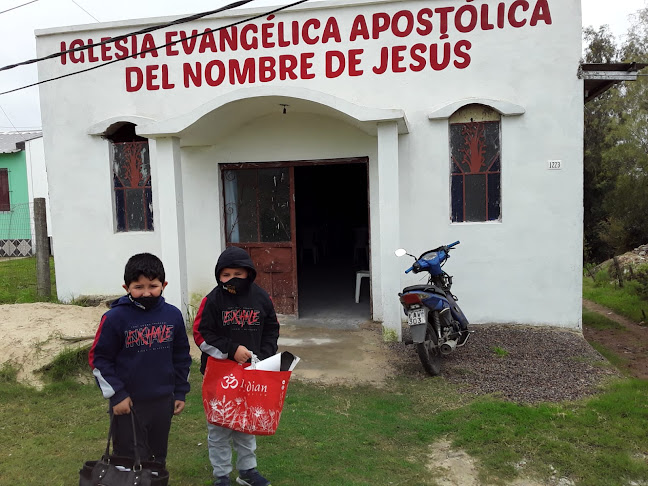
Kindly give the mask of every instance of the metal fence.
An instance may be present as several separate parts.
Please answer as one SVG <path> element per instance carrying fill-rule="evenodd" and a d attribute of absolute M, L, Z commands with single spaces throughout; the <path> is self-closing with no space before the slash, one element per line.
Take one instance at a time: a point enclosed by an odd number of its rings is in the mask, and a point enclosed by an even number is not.
<path fill-rule="evenodd" d="M 34 238 L 33 207 L 33 203 L 25 203 L 10 205 L 10 210 L 0 212 L 0 257 L 22 257 L 34 255 Z"/>

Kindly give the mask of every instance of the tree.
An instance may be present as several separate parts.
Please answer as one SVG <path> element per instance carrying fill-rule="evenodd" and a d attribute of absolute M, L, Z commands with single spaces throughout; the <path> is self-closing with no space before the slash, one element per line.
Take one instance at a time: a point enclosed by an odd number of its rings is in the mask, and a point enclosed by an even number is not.
<path fill-rule="evenodd" d="M 603 203 L 605 197 L 614 186 L 613 176 L 604 162 L 603 153 L 615 143 L 608 136 L 614 113 L 614 106 L 619 95 L 614 88 L 585 105 L 584 111 L 584 236 L 585 260 L 590 261 L 599 261 L 605 259 L 611 252 L 610 244 L 600 238 L 600 224 L 607 218 L 607 213 Z M 587 63 L 602 63 L 617 62 L 618 50 L 613 36 L 606 25 L 597 30 L 590 28 L 584 29 L 584 40 L 587 44 L 583 61 Z"/>
<path fill-rule="evenodd" d="M 626 83 L 618 88 L 619 97 L 615 101 L 615 115 L 611 121 L 602 154 L 603 165 L 614 168 L 613 186 L 604 196 L 603 206 L 607 216 L 599 226 L 599 236 L 619 253 L 648 242 L 648 78 L 640 75 L 637 81 Z M 625 41 L 620 53 L 624 62 L 641 62 L 648 63 L 648 7 L 637 12 L 634 16 Z"/>
<path fill-rule="evenodd" d="M 648 160 L 648 79 L 641 75 L 638 80 L 617 85 L 598 98 L 585 105 L 584 164 L 584 217 L 585 259 L 589 261 L 600 261 L 639 245 L 648 242 Z M 625 41 L 621 48 L 617 48 L 614 38 L 606 25 L 597 30 L 590 28 L 584 30 L 584 39 L 587 45 L 583 62 L 648 62 L 648 7 L 638 11 L 634 16 Z"/>

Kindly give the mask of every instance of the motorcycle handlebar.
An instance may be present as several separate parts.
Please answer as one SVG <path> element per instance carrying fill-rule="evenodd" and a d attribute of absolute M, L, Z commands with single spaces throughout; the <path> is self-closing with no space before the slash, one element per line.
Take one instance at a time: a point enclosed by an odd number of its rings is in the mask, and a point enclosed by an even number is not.
<path fill-rule="evenodd" d="M 448 245 L 447 246 L 448 250 L 449 249 L 455 246 L 461 242 L 458 240 L 459 241 L 455 241 L 455 242 Z"/>

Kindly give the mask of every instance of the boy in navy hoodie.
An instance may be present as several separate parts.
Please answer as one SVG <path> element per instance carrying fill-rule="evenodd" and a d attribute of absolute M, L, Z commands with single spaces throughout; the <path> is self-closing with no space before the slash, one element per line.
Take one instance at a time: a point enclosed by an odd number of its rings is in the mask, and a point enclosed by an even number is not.
<path fill-rule="evenodd" d="M 121 456 L 134 457 L 131 416 L 131 411 L 135 412 L 137 431 L 137 447 L 142 460 L 153 460 L 165 465 L 167 453 L 168 439 L 172 416 L 181 413 L 185 404 L 185 396 L 190 390 L 188 378 L 191 361 L 189 345 L 182 314 L 179 309 L 167 303 L 161 295 L 167 284 L 163 264 L 155 255 L 142 253 L 131 257 L 125 266 L 123 287 L 128 294 L 111 303 L 111 309 L 103 315 L 89 354 L 89 364 L 104 397 L 110 400 L 110 413 L 113 420 L 114 454 Z"/>
<path fill-rule="evenodd" d="M 242 364 L 250 360 L 253 352 L 260 360 L 276 355 L 279 332 L 279 325 L 273 304 L 267 292 L 254 283 L 256 272 L 253 262 L 246 251 L 237 247 L 228 247 L 220 256 L 217 262 L 215 274 L 218 284 L 202 301 L 193 326 L 194 340 L 203 353 L 201 359 L 201 371 L 204 375 L 208 356 L 218 359 L 229 359 Z M 232 430 L 208 423 L 208 449 L 216 486 L 230 486 L 229 475 L 233 469 L 231 463 L 232 455 L 230 439 L 237 452 L 236 466 L 240 473 L 235 482 L 245 486 L 270 486 L 270 482 L 256 470 L 256 439 L 254 435 Z"/>

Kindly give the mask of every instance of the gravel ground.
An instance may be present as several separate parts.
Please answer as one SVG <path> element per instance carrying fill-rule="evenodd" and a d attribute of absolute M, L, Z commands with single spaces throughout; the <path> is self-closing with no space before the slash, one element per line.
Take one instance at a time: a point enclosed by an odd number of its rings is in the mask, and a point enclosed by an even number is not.
<path fill-rule="evenodd" d="M 477 395 L 493 394 L 517 403 L 555 402 L 576 400 L 595 393 L 599 385 L 608 378 L 620 375 L 602 356 L 589 345 L 580 332 L 552 328 L 511 325 L 475 325 L 471 327 L 474 332 L 464 347 L 458 349 L 451 355 L 443 358 L 441 375 L 449 382 L 464 386 L 465 392 Z M 398 343 L 390 345 L 392 349 L 403 354 L 403 358 L 397 366 L 405 374 L 424 374 L 414 347 Z"/>

